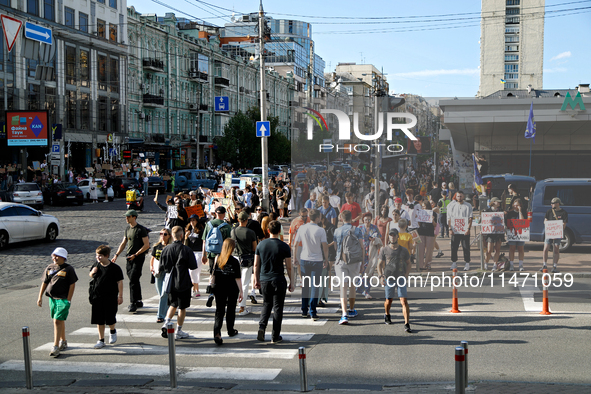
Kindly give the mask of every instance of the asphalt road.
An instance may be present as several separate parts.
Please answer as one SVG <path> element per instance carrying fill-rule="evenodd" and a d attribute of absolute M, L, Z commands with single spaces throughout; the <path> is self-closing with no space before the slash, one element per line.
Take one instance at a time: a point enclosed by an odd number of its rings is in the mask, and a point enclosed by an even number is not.
<path fill-rule="evenodd" d="M 375 300 L 358 300 L 359 315 L 347 326 L 338 326 L 337 293 L 333 291 L 327 309 L 318 308 L 320 320 L 314 322 L 299 316 L 299 290 L 289 296 L 283 329 L 284 342 L 276 345 L 255 341 L 260 303 L 249 316 L 237 318 L 236 328 L 242 333 L 235 338 L 224 337 L 224 346 L 218 347 L 212 342 L 213 310 L 204 307 L 205 299 L 193 300 L 184 329 L 192 335 L 190 339 L 177 341 L 177 360 L 180 380 L 209 379 L 217 381 L 244 382 L 261 381 L 296 384 L 299 380 L 297 349 L 303 345 L 306 349 L 310 384 L 335 383 L 350 384 L 357 383 L 394 384 L 398 382 L 426 382 L 451 381 L 454 377 L 454 349 L 463 339 L 470 343 L 469 364 L 471 380 L 495 380 L 576 383 L 591 384 L 589 329 L 591 279 L 575 277 L 572 287 L 551 287 L 550 304 L 553 314 L 549 316 L 540 315 L 542 297 L 540 280 L 537 287 L 530 279 L 524 286 L 520 278 L 517 287 L 508 283 L 508 274 L 503 288 L 500 277 L 486 278 L 476 287 L 463 287 L 458 290 L 461 314 L 451 314 L 451 287 L 430 289 L 430 282 L 422 288 L 409 288 L 412 334 L 404 333 L 399 303 L 395 300 L 392 311 L 392 326 L 383 323 L 383 294 L 380 288 L 373 291 Z M 62 232 L 54 244 L 32 242 L 13 246 L 0 253 L 0 306 L 3 310 L 0 328 L 5 334 L 0 338 L 0 381 L 23 379 L 21 326 L 30 326 L 35 375 L 39 379 L 80 379 L 89 378 L 114 379 L 145 376 L 163 380 L 168 378 L 167 341 L 160 337 L 160 325 L 155 323 L 155 289 L 150 283 L 146 263 L 142 283 L 146 306 L 133 315 L 128 314 L 124 302 L 118 317 L 119 341 L 100 350 L 91 349 L 98 339 L 90 320 L 86 273 L 93 261 L 95 248 L 104 242 L 116 248 L 122 238 L 125 227 L 125 204 L 122 199 L 114 202 L 46 209 L 60 219 Z M 66 327 L 69 347 L 57 360 L 48 356 L 53 331 L 46 300 L 42 309 L 36 306 L 41 273 L 50 260 L 49 254 L 57 246 L 65 247 L 70 254 L 69 262 L 77 269 L 79 278 Z M 155 231 L 149 239 L 154 243 L 165 215 L 149 200 L 147 212 L 140 214 L 139 222 Z M 430 273 L 441 276 L 443 268 Z M 123 291 L 128 299 L 127 280 Z"/>

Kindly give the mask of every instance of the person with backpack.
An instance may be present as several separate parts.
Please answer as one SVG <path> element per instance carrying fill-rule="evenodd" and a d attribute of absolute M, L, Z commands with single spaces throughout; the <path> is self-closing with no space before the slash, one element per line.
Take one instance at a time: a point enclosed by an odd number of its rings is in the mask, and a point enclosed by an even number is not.
<path fill-rule="evenodd" d="M 411 267 L 410 255 L 407 249 L 398 244 L 398 230 L 393 229 L 389 231 L 388 240 L 388 244 L 380 250 L 378 260 L 378 272 L 381 284 L 385 289 L 385 300 L 384 304 L 385 312 L 384 319 L 386 324 L 392 324 L 391 319 L 390 310 L 395 293 L 399 297 L 405 322 L 404 328 L 407 333 L 412 333 L 409 322 L 409 315 L 410 311 L 407 299 L 407 282 Z"/>
<path fill-rule="evenodd" d="M 208 222 L 203 232 L 204 248 L 205 253 L 203 253 L 202 262 L 204 264 L 209 264 L 209 272 L 212 276 L 214 267 L 215 259 L 221 253 L 224 240 L 231 237 L 231 226 L 225 221 L 226 209 L 222 206 L 220 206 L 215 209 L 216 218 Z M 211 307 L 214 297 L 212 292 L 207 299 L 206 306 Z"/>
<path fill-rule="evenodd" d="M 311 222 L 301 226 L 298 230 L 295 241 L 295 255 L 297 259 L 299 249 L 302 249 L 299 259 L 302 276 L 302 317 L 307 317 L 310 309 L 310 317 L 314 320 L 318 320 L 317 311 L 317 305 L 320 286 L 320 279 L 323 268 L 327 268 L 329 255 L 326 231 L 319 225 L 321 221 L 321 215 L 319 211 L 315 209 L 310 209 L 308 215 Z"/>
<path fill-rule="evenodd" d="M 257 244 L 257 236 L 255 232 L 247 227 L 249 216 L 246 211 L 241 211 L 238 215 L 239 226 L 232 229 L 231 232 L 231 237 L 236 243 L 233 254 L 238 260 L 240 264 L 242 291 L 244 295 L 248 294 L 247 290 L 250 283 L 253 271 L 254 259 L 254 254 Z M 243 316 L 247 315 L 251 312 L 246 307 L 246 297 L 243 297 L 243 299 L 239 301 L 239 310 L 238 315 Z"/>
<path fill-rule="evenodd" d="M 145 258 L 146 252 L 150 249 L 148 233 L 147 229 L 143 226 L 136 222 L 138 214 L 135 210 L 128 210 L 125 215 L 129 226 L 125 231 L 124 237 L 115 254 L 111 261 L 115 263 L 118 257 L 126 247 L 126 259 L 127 257 L 126 269 L 129 280 L 130 298 L 130 304 L 127 309 L 131 313 L 137 312 L 137 308 L 143 307 L 140 279 Z"/>
<path fill-rule="evenodd" d="M 358 314 L 355 308 L 355 294 L 354 277 L 360 274 L 361 266 L 363 261 L 364 251 L 362 240 L 362 234 L 360 229 L 352 225 L 352 215 L 350 210 L 343 210 L 340 215 L 343 222 L 343 226 L 337 229 L 334 234 L 334 239 L 337 248 L 335 268 L 335 275 L 339 277 L 341 306 L 342 314 L 339 324 L 348 324 L 348 319 L 356 317 Z M 347 289 L 349 292 L 349 308 L 347 308 Z"/>

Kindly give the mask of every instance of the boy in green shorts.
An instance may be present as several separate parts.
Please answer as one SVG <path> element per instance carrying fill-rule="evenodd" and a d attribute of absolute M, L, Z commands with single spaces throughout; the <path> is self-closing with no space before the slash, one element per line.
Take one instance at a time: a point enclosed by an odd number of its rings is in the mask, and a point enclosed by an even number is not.
<path fill-rule="evenodd" d="M 65 248 L 58 247 L 53 251 L 52 256 L 53 263 L 49 265 L 44 272 L 42 285 L 40 289 L 37 305 L 42 307 L 42 298 L 44 293 L 49 297 L 50 313 L 54 323 L 54 344 L 49 356 L 54 357 L 58 357 L 61 350 L 67 349 L 67 341 L 65 337 L 65 321 L 68 316 L 71 301 L 75 287 L 75 282 L 79 280 L 73 267 L 66 263 L 68 253 Z"/>

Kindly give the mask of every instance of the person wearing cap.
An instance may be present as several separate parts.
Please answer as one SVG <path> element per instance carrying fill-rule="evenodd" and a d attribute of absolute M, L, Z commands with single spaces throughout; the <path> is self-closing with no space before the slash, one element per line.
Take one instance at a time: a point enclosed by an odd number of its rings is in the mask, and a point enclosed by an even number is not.
<path fill-rule="evenodd" d="M 448 190 L 442 190 L 441 195 L 442 197 L 438 200 L 437 205 L 440 209 L 439 217 L 438 217 L 440 228 L 440 237 L 443 238 L 445 232 L 445 236 L 449 238 L 449 228 L 447 220 L 447 208 L 451 201 L 448 194 Z"/>
<path fill-rule="evenodd" d="M 130 299 L 130 303 L 127 310 L 131 313 L 136 312 L 138 307 L 143 307 L 140 279 L 145 258 L 146 252 L 150 249 L 148 233 L 147 229 L 143 226 L 136 222 L 138 214 L 135 210 L 128 210 L 125 215 L 126 221 L 129 225 L 125 231 L 123 239 L 111 261 L 115 263 L 118 257 L 126 247 L 126 271 L 129 279 Z"/>
<path fill-rule="evenodd" d="M 392 212 L 397 209 L 400 215 L 400 219 L 406 219 L 409 223 L 411 219 L 411 218 L 409 209 L 407 207 L 403 207 L 402 202 L 402 198 L 398 197 L 394 199 L 394 203 L 395 209 L 392 209 Z"/>
<path fill-rule="evenodd" d="M 200 219 L 196 214 L 192 214 L 189 218 L 189 224 L 186 226 L 185 231 L 184 244 L 190 247 L 194 254 L 197 264 L 197 268 L 189 271 L 193 285 L 192 293 L 192 297 L 196 298 L 200 297 L 199 286 L 202 263 L 203 244 L 202 235 L 204 228 L 204 226 Z"/>
<path fill-rule="evenodd" d="M 241 279 L 242 291 L 244 295 L 248 294 L 247 290 L 252 278 L 254 259 L 254 255 L 257 244 L 257 234 L 252 230 L 247 227 L 249 219 L 249 214 L 243 210 L 237 214 L 239 226 L 232 229 L 231 232 L 231 238 L 236 241 L 236 247 L 234 248 L 233 255 L 239 260 L 241 269 Z M 243 297 L 238 304 L 240 308 L 238 314 L 240 316 L 245 316 L 251 312 L 246 308 L 246 297 Z"/>
<path fill-rule="evenodd" d="M 486 247 L 485 262 L 484 269 L 488 271 L 488 263 L 492 256 L 493 260 L 493 264 L 492 271 L 496 271 L 499 258 L 500 254 L 501 245 L 504 238 L 504 234 L 485 234 L 485 239 Z M 483 212 L 502 212 L 500 207 L 501 203 L 500 199 L 496 197 L 492 197 L 490 201 L 490 207 Z M 510 264 L 510 270 L 513 271 L 514 269 L 513 262 L 511 259 Z M 494 258 L 492 255 L 494 251 Z"/>
<path fill-rule="evenodd" d="M 561 201 L 557 196 L 551 199 L 551 208 L 546 213 L 544 222 L 562 220 L 563 228 L 563 234 L 568 220 L 568 213 L 560 207 Z M 553 267 L 551 271 L 553 273 L 559 273 L 557 266 L 559 258 L 559 250 L 561 238 L 549 239 L 545 238 L 543 253 L 543 265 L 540 271 L 547 269 L 547 264 L 548 252 L 552 243 L 553 247 Z"/>
<path fill-rule="evenodd" d="M 216 227 L 221 226 L 219 230 L 222 236 L 223 241 L 224 240 L 231 237 L 231 226 L 225 221 L 226 209 L 222 206 L 218 206 L 215 211 L 216 217 L 207 223 L 203 232 L 202 238 L 204 242 L 204 247 L 206 244 L 207 238 L 212 229 Z M 212 252 L 204 252 L 202 258 L 202 264 L 209 264 L 209 272 L 211 276 L 213 273 L 215 258 L 219 255 Z M 207 305 L 211 307 L 214 297 L 213 292 L 209 297 L 207 301 Z M 225 223 L 222 227 L 221 225 Z"/>
<path fill-rule="evenodd" d="M 37 302 L 38 307 L 42 307 L 42 298 L 45 293 L 49 298 L 50 313 L 54 324 L 54 341 L 52 349 L 49 355 L 52 357 L 58 357 L 61 351 L 67 349 L 67 342 L 65 334 L 65 322 L 68 316 L 72 299 L 74 292 L 76 283 L 78 279 L 74 267 L 66 263 L 68 253 L 66 249 L 59 247 L 52 252 L 52 263 L 48 265 L 44 272 Z"/>
<path fill-rule="evenodd" d="M 501 195 L 501 200 L 503 204 L 503 209 L 504 211 L 508 211 L 512 210 L 513 204 L 513 203 L 517 198 L 521 198 L 520 195 L 517 190 L 516 186 L 510 183 L 507 187 L 507 191 L 504 191 L 502 197 Z"/>
<path fill-rule="evenodd" d="M 395 229 L 391 229 L 388 235 L 388 244 L 380 250 L 378 257 L 378 273 L 381 285 L 385 288 L 385 300 L 384 304 L 385 312 L 384 318 L 385 324 L 391 324 L 391 318 L 390 311 L 393 299 L 397 295 L 400 300 L 405 323 L 404 328 L 407 333 L 412 332 L 409 322 L 409 318 L 410 310 L 407 299 L 407 282 L 411 267 L 410 254 L 407 249 L 398 244 L 399 231 Z"/>

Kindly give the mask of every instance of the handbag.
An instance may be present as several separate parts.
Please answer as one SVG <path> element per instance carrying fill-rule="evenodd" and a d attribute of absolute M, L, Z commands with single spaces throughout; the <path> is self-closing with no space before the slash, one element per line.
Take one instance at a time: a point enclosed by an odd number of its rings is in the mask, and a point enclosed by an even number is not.
<path fill-rule="evenodd" d="M 239 256 L 240 266 L 244 268 L 248 268 L 252 267 L 254 263 L 255 255 L 251 253 L 252 254 L 246 254 Z"/>
<path fill-rule="evenodd" d="M 165 274 L 162 289 L 163 294 L 169 294 L 171 293 L 173 278 L 174 269 L 170 272 Z"/>

